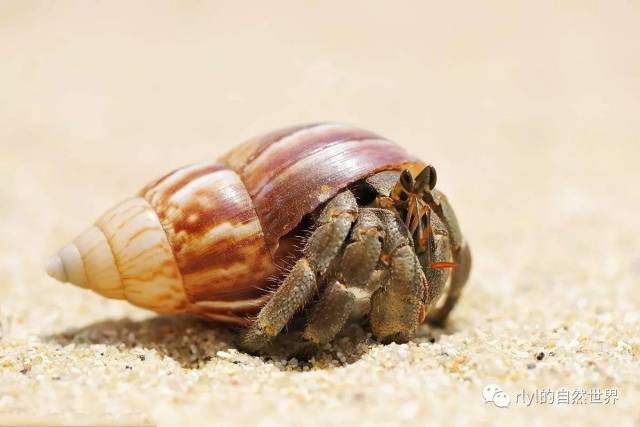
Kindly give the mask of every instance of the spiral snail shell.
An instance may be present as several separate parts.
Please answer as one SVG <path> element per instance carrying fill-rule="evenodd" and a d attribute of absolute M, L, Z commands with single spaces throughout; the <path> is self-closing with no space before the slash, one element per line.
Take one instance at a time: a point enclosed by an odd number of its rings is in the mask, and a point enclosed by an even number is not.
<path fill-rule="evenodd" d="M 340 191 L 367 177 L 384 170 L 420 170 L 426 164 L 399 146 L 371 132 L 340 124 L 324 123 L 286 128 L 252 139 L 227 153 L 215 162 L 195 164 L 178 169 L 148 184 L 137 195 L 108 210 L 97 221 L 47 261 L 46 272 L 57 280 L 92 290 L 108 298 L 125 299 L 135 305 L 163 313 L 188 312 L 218 321 L 247 324 L 249 316 L 257 312 L 269 297 L 267 280 L 277 272 L 277 260 L 293 253 L 291 246 L 281 244 L 300 231 L 304 216 L 317 210 Z"/>

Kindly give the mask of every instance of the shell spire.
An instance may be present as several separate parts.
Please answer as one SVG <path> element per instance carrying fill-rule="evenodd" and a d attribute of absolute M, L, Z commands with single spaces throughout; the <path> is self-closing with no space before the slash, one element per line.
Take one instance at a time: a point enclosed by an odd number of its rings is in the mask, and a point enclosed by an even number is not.
<path fill-rule="evenodd" d="M 138 306 L 162 313 L 188 312 L 214 320 L 246 324 L 249 316 L 257 311 L 265 301 L 265 281 L 275 270 L 270 250 L 266 246 L 262 229 L 248 194 L 239 176 L 232 170 L 222 164 L 196 164 L 178 169 L 144 187 L 137 196 L 115 206 L 45 263 L 47 273 L 56 280 L 89 289 L 109 298 L 124 299 Z"/>
<path fill-rule="evenodd" d="M 186 305 L 186 299 L 182 285 L 182 280 L 165 233 L 155 213 L 147 201 L 139 196 L 119 204 L 105 213 L 93 226 L 88 228 L 46 262 L 46 272 L 55 279 L 89 289 L 109 298 L 126 299 L 137 305 L 163 312 L 177 312 Z M 146 286 L 152 278 L 153 286 Z"/>

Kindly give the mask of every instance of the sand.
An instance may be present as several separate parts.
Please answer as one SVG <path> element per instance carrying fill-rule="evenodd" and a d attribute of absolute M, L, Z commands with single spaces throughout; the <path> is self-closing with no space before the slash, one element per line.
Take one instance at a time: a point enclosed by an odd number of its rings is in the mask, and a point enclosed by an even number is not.
<path fill-rule="evenodd" d="M 314 425 L 599 425 L 640 425 L 640 207 L 639 174 L 640 46 L 639 9 L 629 2 L 575 4 L 495 2 L 488 6 L 415 2 L 404 5 L 327 2 L 241 5 L 221 2 L 126 4 L 71 2 L 42 3 L 9 1 L 0 4 L 0 264 L 0 424 L 285 426 Z M 134 193 L 150 179 L 180 165 L 214 158 L 247 137 L 288 124 L 332 119 L 379 131 L 437 166 L 440 188 L 450 196 L 475 257 L 472 278 L 445 330 L 424 326 L 411 344 L 380 346 L 357 327 L 309 361 L 245 355 L 234 347 L 235 331 L 186 317 L 163 317 L 56 282 L 45 275 L 42 261 L 114 203 Z M 507 409 L 484 401 L 481 390 L 490 383 L 500 385 L 512 401 Z M 576 397 L 573 402 L 526 403 L 518 397 L 537 392 L 560 396 L 565 391 Z"/>

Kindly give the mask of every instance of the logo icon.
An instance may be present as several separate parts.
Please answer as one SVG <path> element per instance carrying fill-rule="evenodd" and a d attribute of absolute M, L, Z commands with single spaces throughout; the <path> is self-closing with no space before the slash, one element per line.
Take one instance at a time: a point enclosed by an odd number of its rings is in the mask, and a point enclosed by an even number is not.
<path fill-rule="evenodd" d="M 510 398 L 503 390 L 499 385 L 495 384 L 489 384 L 484 387 L 482 391 L 482 395 L 486 403 L 492 402 L 496 407 L 502 408 L 507 408 L 510 404 Z"/>

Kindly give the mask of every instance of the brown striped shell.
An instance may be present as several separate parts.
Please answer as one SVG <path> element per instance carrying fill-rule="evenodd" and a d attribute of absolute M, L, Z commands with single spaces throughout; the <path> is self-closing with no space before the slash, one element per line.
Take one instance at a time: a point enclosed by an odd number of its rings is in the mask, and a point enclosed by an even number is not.
<path fill-rule="evenodd" d="M 90 289 L 110 298 L 125 299 L 136 305 L 163 313 L 189 312 L 215 320 L 245 324 L 248 316 L 256 312 L 269 296 L 266 281 L 276 273 L 276 252 L 282 239 L 299 226 L 304 216 L 313 212 L 341 190 L 381 170 L 421 169 L 424 163 L 397 145 L 373 133 L 344 125 L 329 123 L 299 126 L 279 130 L 251 140 L 230 151 L 216 162 L 196 164 L 178 169 L 150 183 L 135 197 L 115 206 L 48 261 L 47 272 L 56 279 Z"/>

